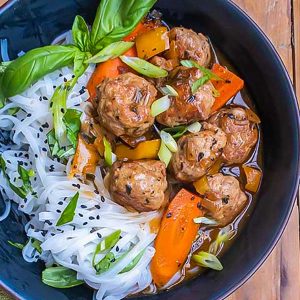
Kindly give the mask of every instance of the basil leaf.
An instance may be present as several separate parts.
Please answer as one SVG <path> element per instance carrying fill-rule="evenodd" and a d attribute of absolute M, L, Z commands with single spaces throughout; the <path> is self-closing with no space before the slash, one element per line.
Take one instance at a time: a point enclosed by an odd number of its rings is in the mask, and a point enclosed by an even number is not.
<path fill-rule="evenodd" d="M 42 242 L 36 239 L 32 238 L 31 245 L 32 243 L 32 246 L 36 249 L 39 254 L 43 253 L 42 252 L 41 244 Z"/>
<path fill-rule="evenodd" d="M 124 37 L 131 33 L 144 16 L 146 15 L 153 6 L 157 0 L 118 0 L 102 0 L 98 8 L 91 32 L 91 41 L 94 52 L 95 53 L 104 47 L 112 43 L 120 40 Z"/>
<path fill-rule="evenodd" d="M 86 60 L 89 56 L 87 52 L 82 52 L 78 50 L 75 54 L 74 61 L 74 73 L 76 77 L 76 80 L 84 73 L 88 66 L 89 65 L 85 63 Z"/>
<path fill-rule="evenodd" d="M 105 161 L 108 166 L 112 166 L 112 165 L 116 160 L 116 155 L 112 152 L 112 148 L 110 142 L 104 137 L 103 136 L 104 150 L 104 157 Z"/>
<path fill-rule="evenodd" d="M 81 123 L 80 119 L 82 114 L 83 113 L 79 111 L 74 109 L 67 109 L 67 111 L 63 117 L 63 121 L 66 127 L 67 135 L 68 139 L 71 143 L 74 149 L 77 145 L 77 137 L 81 127 Z"/>
<path fill-rule="evenodd" d="M 54 128 L 47 133 L 47 140 L 51 154 L 53 157 L 57 155 L 57 154 L 60 149 L 59 143 L 58 142 L 55 136 L 55 133 Z"/>
<path fill-rule="evenodd" d="M 90 39 L 90 33 L 87 25 L 85 21 L 82 16 L 77 15 L 74 20 L 72 28 L 72 32 L 73 38 L 75 44 L 81 51 L 86 52 L 90 51 L 91 46 Z"/>
<path fill-rule="evenodd" d="M 52 45 L 34 49 L 27 52 L 27 53 L 13 61 L 8 65 L 2 77 L 1 88 L 4 97 L 10 97 L 21 93 L 27 89 L 32 84 L 47 74 L 52 72 L 62 67 L 72 65 L 77 48 L 73 46 Z"/>
<path fill-rule="evenodd" d="M 69 288 L 80 285 L 84 283 L 83 281 L 77 279 L 77 273 L 73 270 L 63 267 L 49 267 L 51 268 L 46 268 L 42 273 L 42 282 L 52 287 L 57 288 Z"/>
<path fill-rule="evenodd" d="M 120 59 L 126 64 L 139 73 L 151 78 L 162 78 L 168 76 L 168 72 L 167 71 L 156 66 L 144 60 L 137 57 L 120 56 Z"/>
<path fill-rule="evenodd" d="M 29 191 L 33 191 L 32 188 L 30 180 L 30 172 L 28 171 L 19 164 L 18 165 L 18 172 L 20 176 L 23 183 L 23 186 L 25 190 Z"/>
<path fill-rule="evenodd" d="M 143 256 L 144 254 L 146 249 L 145 249 L 139 253 L 124 269 L 120 272 L 120 274 L 131 271 L 138 263 Z"/>
<path fill-rule="evenodd" d="M 8 239 L 7 243 L 14 247 L 18 249 L 23 250 L 23 249 L 25 245 L 20 243 L 16 243 L 9 240 Z"/>
<path fill-rule="evenodd" d="M 76 209 L 79 196 L 79 195 L 78 191 L 71 199 L 70 201 L 62 213 L 59 219 L 56 224 L 56 226 L 61 226 L 72 221 L 75 215 L 75 211 Z"/>
<path fill-rule="evenodd" d="M 95 55 L 87 60 L 86 62 L 89 63 L 99 63 L 107 61 L 107 60 L 116 58 L 123 54 L 128 50 L 135 44 L 132 42 L 118 41 L 120 42 L 115 42 L 107 46 Z"/>
<path fill-rule="evenodd" d="M 98 244 L 94 253 L 93 260 L 93 266 L 95 266 L 95 259 L 96 255 L 100 254 L 110 249 L 115 246 L 115 244 L 119 241 L 121 232 L 121 230 L 118 230 L 114 232 L 106 237 Z"/>

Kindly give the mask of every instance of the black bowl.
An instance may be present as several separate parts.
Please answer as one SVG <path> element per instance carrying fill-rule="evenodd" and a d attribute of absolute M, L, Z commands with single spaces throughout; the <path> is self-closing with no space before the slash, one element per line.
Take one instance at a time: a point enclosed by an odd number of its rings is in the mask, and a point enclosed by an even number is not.
<path fill-rule="evenodd" d="M 299 116 L 296 99 L 287 72 L 272 45 L 251 19 L 229 1 L 219 0 L 183 0 L 160 0 L 157 5 L 164 14 L 164 18 L 171 24 L 187 26 L 209 35 L 214 45 L 220 48 L 245 80 L 262 121 L 262 131 L 264 139 L 263 159 L 264 163 L 264 177 L 254 211 L 242 233 L 222 259 L 224 270 L 220 272 L 209 271 L 195 279 L 185 283 L 173 290 L 150 298 L 155 299 L 218 299 L 226 297 L 252 275 L 267 257 L 282 234 L 292 209 L 298 184 L 299 154 Z M 69 29 L 76 14 L 81 14 L 91 23 L 98 1 L 94 0 L 27 0 L 25 1 L 12 1 L 0 11 L 0 38 L 9 38 L 10 57 L 15 57 L 20 50 L 26 50 L 49 43 L 59 34 Z M 40 278 L 42 264 L 28 264 L 24 262 L 19 251 L 7 245 L 7 239 L 23 239 L 22 218 L 14 209 L 9 217 L 0 226 L 0 284 L 17 297 L 28 299 L 70 300 L 91 299 L 92 292 L 89 288 L 79 287 L 67 290 L 57 290 L 44 285 Z"/>

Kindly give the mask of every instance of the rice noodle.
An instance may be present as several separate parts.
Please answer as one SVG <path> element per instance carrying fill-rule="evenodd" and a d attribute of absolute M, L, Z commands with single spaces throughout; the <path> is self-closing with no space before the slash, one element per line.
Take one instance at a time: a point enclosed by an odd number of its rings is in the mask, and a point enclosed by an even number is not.
<path fill-rule="evenodd" d="M 29 216 L 30 220 L 24 228 L 28 237 L 36 239 L 41 242 L 42 253 L 38 253 L 29 240 L 22 252 L 24 259 L 29 262 L 33 262 L 42 259 L 48 267 L 55 263 L 70 268 L 78 272 L 78 277 L 96 290 L 95 299 L 118 300 L 132 293 L 136 293 L 143 290 L 151 284 L 152 279 L 149 264 L 154 254 L 153 241 L 156 235 L 151 233 L 149 223 L 154 218 L 160 217 L 158 212 L 140 213 L 129 212 L 121 206 L 115 203 L 109 198 L 109 194 L 104 185 L 100 170 L 97 167 L 95 184 L 98 190 L 96 192 L 93 183 L 83 183 L 75 178 L 69 179 L 67 174 L 70 164 L 64 165 L 59 160 L 51 158 L 46 140 L 46 135 L 53 127 L 52 115 L 49 109 L 50 101 L 55 88 L 64 82 L 64 78 L 70 80 L 73 74 L 72 69 L 65 67 L 46 76 L 31 86 L 28 90 L 21 94 L 10 98 L 7 104 L 0 111 L 0 129 L 8 133 L 13 144 L 8 146 L 0 142 L 0 148 L 7 167 L 6 172 L 13 184 L 17 186 L 22 186 L 17 169 L 20 162 L 24 168 L 34 170 L 35 176 L 30 179 L 33 190 L 37 195 L 28 194 L 26 199 L 22 199 L 9 188 L 7 181 L 1 172 L 0 179 L 1 191 L 6 207 L 0 219 L 4 219 L 9 213 L 11 200 L 18 204 L 18 209 Z M 102 274 L 97 274 L 92 262 L 96 246 L 103 238 L 118 229 L 121 229 L 121 238 L 111 251 L 116 255 L 124 254 L 123 258 L 117 261 L 112 267 Z M 95 68 L 91 65 L 75 86 L 67 101 L 67 108 L 75 108 L 83 111 L 89 96 L 84 87 Z M 77 191 L 80 193 L 75 216 L 72 222 L 59 227 L 55 225 L 65 207 Z M 141 251 L 145 251 L 137 265 L 131 271 L 120 273 Z M 56 43 L 70 38 L 69 32 L 57 38 Z M 21 109 L 14 115 L 9 115 L 8 110 L 17 107 Z M 97 256 L 98 260 L 104 257 L 104 253 Z"/>

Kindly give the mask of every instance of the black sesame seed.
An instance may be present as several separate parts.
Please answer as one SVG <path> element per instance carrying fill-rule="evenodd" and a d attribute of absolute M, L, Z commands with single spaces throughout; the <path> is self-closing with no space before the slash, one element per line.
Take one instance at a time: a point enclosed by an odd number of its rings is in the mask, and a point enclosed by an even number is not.
<path fill-rule="evenodd" d="M 72 184 L 72 186 L 78 188 L 79 190 L 81 186 L 80 185 L 80 184 Z"/>
<path fill-rule="evenodd" d="M 29 159 L 29 154 L 27 153 L 23 156 L 28 159 Z"/>
<path fill-rule="evenodd" d="M 97 235 L 99 238 L 100 240 L 102 237 L 103 236 L 99 233 L 97 233 Z"/>
<path fill-rule="evenodd" d="M 29 113 L 28 112 L 27 117 L 31 117 L 32 115 L 33 114 Z"/>
<path fill-rule="evenodd" d="M 94 220 L 96 218 L 92 216 L 91 217 L 90 215 L 89 220 Z"/>
<path fill-rule="evenodd" d="M 125 186 L 126 192 L 129 196 L 130 194 L 132 190 L 132 189 L 131 185 L 127 184 Z"/>
<path fill-rule="evenodd" d="M 23 162 L 23 161 L 20 161 L 18 162 L 22 167 L 24 163 Z"/>
<path fill-rule="evenodd" d="M 167 212 L 166 218 L 170 218 L 172 215 L 172 213 L 170 211 L 168 214 Z"/>
<path fill-rule="evenodd" d="M 119 251 L 119 247 L 117 245 L 116 250 L 117 253 Z"/>
<path fill-rule="evenodd" d="M 57 209 L 56 211 L 57 213 L 61 213 L 61 210 Z"/>
<path fill-rule="evenodd" d="M 228 204 L 229 200 L 229 196 L 224 197 L 222 199 L 222 203 L 224 204 Z"/>
<path fill-rule="evenodd" d="M 55 234 L 53 233 L 51 233 L 51 236 L 55 236 Z"/>
<path fill-rule="evenodd" d="M 41 126 L 44 128 L 49 128 L 49 124 L 47 122 Z"/>
<path fill-rule="evenodd" d="M 204 153 L 202 152 L 201 151 L 198 155 L 198 162 L 204 157 Z"/>
<path fill-rule="evenodd" d="M 65 111 L 62 107 L 60 111 L 62 112 L 60 113 L 63 113 L 64 115 Z"/>
<path fill-rule="evenodd" d="M 9 160 L 6 161 L 10 164 L 11 164 L 11 161 Z"/>
<path fill-rule="evenodd" d="M 88 222 L 84 222 L 83 225 L 84 226 L 88 224 Z"/>
<path fill-rule="evenodd" d="M 97 215 L 96 218 L 98 221 L 100 219 L 100 215 Z"/>
<path fill-rule="evenodd" d="M 59 205 L 63 205 L 63 201 L 59 201 L 58 204 Z"/>
<path fill-rule="evenodd" d="M 44 146 L 42 149 L 42 151 L 47 152 L 47 150 Z"/>
<path fill-rule="evenodd" d="M 64 82 L 66 82 L 68 81 L 67 78 L 64 77 L 63 81 L 64 79 Z"/>
<path fill-rule="evenodd" d="M 105 202 L 105 200 L 104 196 L 101 196 L 101 201 L 104 202 Z"/>
<path fill-rule="evenodd" d="M 43 128 L 41 127 L 40 126 L 39 130 L 42 134 L 43 131 Z"/>
<path fill-rule="evenodd" d="M 98 190 L 94 190 L 94 193 L 98 195 L 99 193 L 99 191 Z"/>
<path fill-rule="evenodd" d="M 80 207 L 84 209 L 88 208 L 87 207 L 86 205 L 81 205 Z"/>
<path fill-rule="evenodd" d="M 97 209 L 100 209 L 100 205 L 96 204 L 98 205 L 95 205 L 96 210 Z"/>
<path fill-rule="evenodd" d="M 60 77 L 62 77 L 64 75 L 60 73 L 59 76 Z"/>
<path fill-rule="evenodd" d="M 53 104 L 53 102 L 50 102 L 50 108 L 52 108 Z"/>
<path fill-rule="evenodd" d="M 41 137 L 40 136 L 39 132 L 38 134 L 37 132 L 37 138 Z"/>
<path fill-rule="evenodd" d="M 48 98 L 44 96 L 43 95 L 43 100 L 48 100 Z"/>
<path fill-rule="evenodd" d="M 83 217 L 83 214 L 79 213 L 79 215 L 78 213 L 79 217 Z"/>

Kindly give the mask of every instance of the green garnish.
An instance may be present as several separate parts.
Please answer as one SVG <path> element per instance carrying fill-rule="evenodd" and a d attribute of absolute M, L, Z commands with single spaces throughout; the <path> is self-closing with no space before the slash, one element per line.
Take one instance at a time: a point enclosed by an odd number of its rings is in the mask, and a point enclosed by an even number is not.
<path fill-rule="evenodd" d="M 112 148 L 110 142 L 104 137 L 103 136 L 104 152 L 104 157 L 105 161 L 108 166 L 112 166 L 112 165 L 116 160 L 116 155 L 112 152 Z"/>
<path fill-rule="evenodd" d="M 160 98 L 152 103 L 151 108 L 151 116 L 154 117 L 155 117 L 162 113 L 166 111 L 170 108 L 171 103 L 170 99 L 168 95 L 167 95 Z"/>
<path fill-rule="evenodd" d="M 71 199 L 70 201 L 62 213 L 59 219 L 56 224 L 56 226 L 61 226 L 72 221 L 75 215 L 75 211 L 76 209 L 79 196 L 79 192 L 77 192 Z"/>
<path fill-rule="evenodd" d="M 18 249 L 23 250 L 23 248 L 26 246 L 24 244 L 13 242 L 9 240 L 7 241 L 8 243 L 9 244 L 14 247 Z"/>
<path fill-rule="evenodd" d="M 216 255 L 219 253 L 223 246 L 225 242 L 229 241 L 236 233 L 235 231 L 230 228 L 230 226 L 228 226 L 223 228 L 219 231 L 219 232 L 216 239 L 213 243 L 211 243 L 209 248 L 209 252 Z"/>
<path fill-rule="evenodd" d="M 222 264 L 216 256 L 210 253 L 203 251 L 201 251 L 196 254 L 192 255 L 192 260 L 198 264 L 200 266 L 208 268 L 215 270 L 221 271 L 223 268 Z"/>

